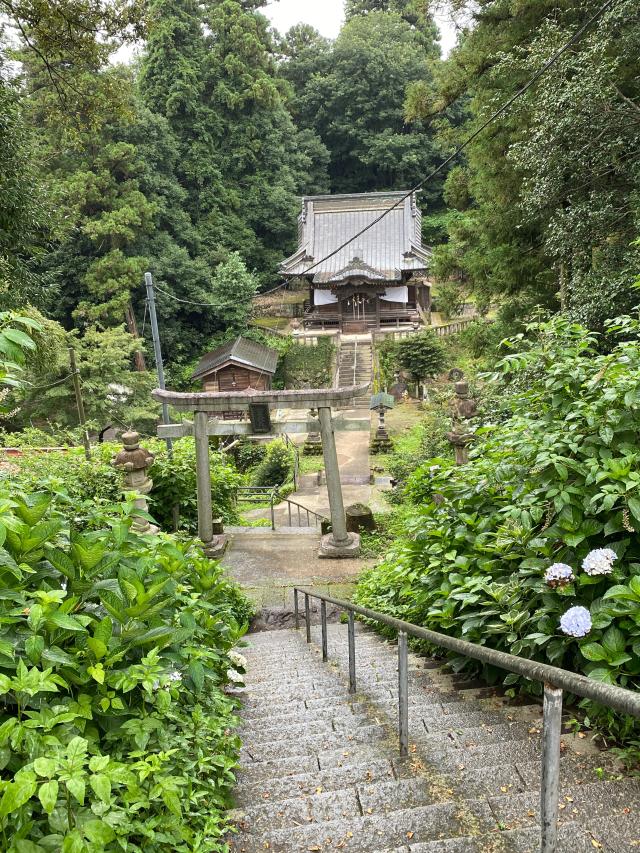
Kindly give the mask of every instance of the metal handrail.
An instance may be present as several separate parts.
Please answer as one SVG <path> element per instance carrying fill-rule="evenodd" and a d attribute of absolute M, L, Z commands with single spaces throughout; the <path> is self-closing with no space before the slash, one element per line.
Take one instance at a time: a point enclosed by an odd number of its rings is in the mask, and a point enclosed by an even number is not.
<path fill-rule="evenodd" d="M 481 662 L 493 665 L 544 685 L 541 802 L 541 853 L 555 853 L 557 842 L 557 828 L 559 793 L 560 749 L 563 697 L 563 690 L 633 716 L 640 717 L 640 694 L 618 686 L 605 684 L 576 673 L 546 664 L 533 661 L 433 631 L 349 602 L 304 589 L 294 588 L 295 627 L 300 628 L 298 595 L 304 593 L 305 603 L 306 642 L 311 643 L 311 627 L 310 598 L 321 600 L 322 658 L 326 662 L 328 658 L 326 604 L 331 604 L 348 613 L 349 689 L 350 694 L 356 693 L 355 647 L 355 614 L 391 627 L 398 632 L 399 716 L 399 743 L 401 756 L 408 756 L 408 635 Z"/>
<path fill-rule="evenodd" d="M 236 501 L 240 500 L 239 494 L 244 494 L 248 497 L 243 498 L 245 501 L 250 500 L 249 496 L 253 495 L 258 498 L 263 495 L 269 499 L 271 526 L 272 530 L 276 531 L 275 518 L 275 511 L 274 507 L 277 500 L 279 500 L 279 487 L 267 486 L 262 487 L 258 486 L 238 486 L 236 489 Z"/>
<path fill-rule="evenodd" d="M 313 516 L 316 527 L 327 521 L 327 518 L 295 501 L 289 498 L 284 499 L 288 506 L 289 526 L 292 527 L 292 507 L 297 507 L 298 522 L 298 526 L 301 527 L 301 514 L 302 512 L 306 513 L 307 519 L 307 526 L 310 527 L 310 520 Z"/>

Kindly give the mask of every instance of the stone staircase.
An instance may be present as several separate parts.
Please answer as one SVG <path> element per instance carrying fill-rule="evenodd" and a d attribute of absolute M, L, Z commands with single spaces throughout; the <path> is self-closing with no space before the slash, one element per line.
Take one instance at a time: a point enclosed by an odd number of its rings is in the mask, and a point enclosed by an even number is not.
<path fill-rule="evenodd" d="M 340 362 L 338 374 L 338 387 L 345 387 L 367 383 L 372 381 L 372 370 L 373 358 L 371 342 L 367 340 L 349 341 L 342 341 L 340 348 Z M 356 400 L 355 408 L 369 410 L 370 397 L 366 395 Z"/>
<path fill-rule="evenodd" d="M 313 627 L 313 645 L 306 646 L 303 631 L 286 630 L 249 636 L 247 687 L 243 703 L 243 746 L 237 793 L 237 809 L 231 814 L 239 831 L 228 840 L 234 853 L 347 850 L 374 853 L 532 853 L 539 850 L 540 705 L 527 704 L 514 707 L 493 690 L 445 673 L 431 660 L 410 655 L 410 757 L 401 760 L 397 747 L 397 649 L 358 624 L 356 639 L 358 693 L 349 697 L 346 625 L 329 625 L 329 663 L 322 664 L 318 627 Z M 640 781 L 624 777 L 609 754 L 597 752 L 588 739 L 564 736 L 558 853 L 631 853 L 640 847 Z"/>

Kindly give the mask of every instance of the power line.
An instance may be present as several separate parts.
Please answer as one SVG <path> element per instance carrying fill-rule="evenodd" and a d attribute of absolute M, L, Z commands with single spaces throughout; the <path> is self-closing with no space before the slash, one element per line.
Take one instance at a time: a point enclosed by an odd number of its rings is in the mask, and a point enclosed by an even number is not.
<path fill-rule="evenodd" d="M 508 110 L 513 103 L 530 89 L 583 35 L 617 0 L 607 0 L 576 32 L 530 79 L 527 83 L 523 86 L 503 104 L 477 129 L 461 143 L 451 155 L 443 161 L 414 187 L 368 225 L 363 228 L 351 238 L 334 250 L 305 270 L 303 274 L 306 275 L 328 260 L 333 257 L 376 225 L 395 209 L 401 205 L 450 163 L 458 157 L 461 152 L 491 124 Z"/>
<path fill-rule="evenodd" d="M 155 290 L 165 296 L 170 298 L 179 303 L 184 304 L 192 305 L 198 307 L 209 307 L 214 309 L 218 308 L 213 303 L 207 302 L 198 302 L 190 300 L 187 300 L 180 298 L 161 288 L 156 284 L 154 283 Z"/>

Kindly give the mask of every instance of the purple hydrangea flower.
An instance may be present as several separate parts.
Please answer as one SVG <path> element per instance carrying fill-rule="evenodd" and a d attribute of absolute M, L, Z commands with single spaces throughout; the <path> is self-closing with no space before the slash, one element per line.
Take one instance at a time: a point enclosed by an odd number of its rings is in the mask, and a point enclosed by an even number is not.
<path fill-rule="evenodd" d="M 561 630 L 567 635 L 577 638 L 585 637 L 590 631 L 592 626 L 592 622 L 589 610 L 581 606 L 574 606 L 565 612 L 560 621 Z"/>
<path fill-rule="evenodd" d="M 574 575 L 572 567 L 567 564 L 561 563 L 554 563 L 545 571 L 545 580 L 549 586 L 554 588 L 568 585 L 570 583 L 574 580 Z"/>
<path fill-rule="evenodd" d="M 585 558 L 581 566 L 589 576 L 607 575 L 611 573 L 613 568 L 613 562 L 618 559 L 616 553 L 610 548 L 593 549 Z"/>

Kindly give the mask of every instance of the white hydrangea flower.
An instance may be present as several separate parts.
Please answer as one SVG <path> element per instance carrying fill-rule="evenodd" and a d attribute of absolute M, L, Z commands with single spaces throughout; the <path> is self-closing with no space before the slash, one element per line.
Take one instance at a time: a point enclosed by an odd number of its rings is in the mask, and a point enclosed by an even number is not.
<path fill-rule="evenodd" d="M 227 677 L 229 681 L 238 684 L 244 685 L 244 676 L 236 670 L 232 669 L 227 669 Z"/>
<path fill-rule="evenodd" d="M 618 559 L 616 553 L 610 548 L 593 549 L 585 558 L 581 566 L 589 576 L 607 575 L 611 573 L 613 568 L 613 562 Z"/>
<path fill-rule="evenodd" d="M 560 621 L 560 625 L 561 629 L 566 635 L 578 638 L 586 636 L 591 631 L 592 623 L 590 612 L 585 607 L 579 606 L 574 606 L 565 612 Z"/>
<path fill-rule="evenodd" d="M 180 672 L 176 670 L 172 670 L 168 675 L 168 677 L 169 681 L 174 682 L 178 682 L 182 681 L 182 676 Z"/>
<path fill-rule="evenodd" d="M 228 652 L 228 657 L 231 662 L 238 668 L 246 669 L 247 661 L 245 657 L 234 649 L 233 649 Z"/>
<path fill-rule="evenodd" d="M 545 580 L 549 586 L 554 588 L 559 587 L 566 586 L 574 580 L 574 575 L 572 567 L 567 564 L 561 563 L 554 563 L 545 571 Z"/>

